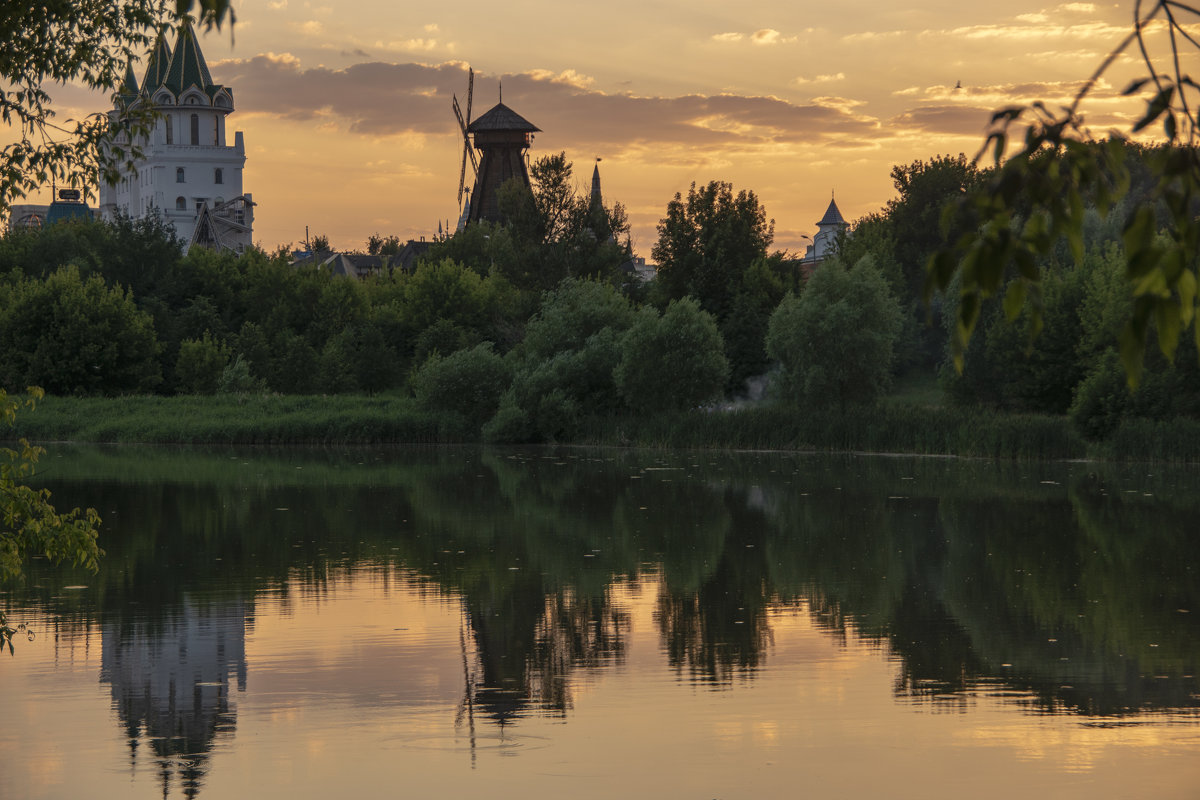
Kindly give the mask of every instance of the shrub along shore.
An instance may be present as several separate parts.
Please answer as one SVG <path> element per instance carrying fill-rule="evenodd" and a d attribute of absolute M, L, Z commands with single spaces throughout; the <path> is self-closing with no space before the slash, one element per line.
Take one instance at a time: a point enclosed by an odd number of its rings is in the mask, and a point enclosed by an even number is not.
<path fill-rule="evenodd" d="M 1128 419 L 1104 442 L 1086 442 L 1065 417 L 1001 412 L 976 408 L 929 407 L 892 400 L 872 406 L 807 411 L 768 405 L 728 410 L 700 410 L 586 419 L 565 443 L 633 447 L 698 449 L 863 452 L 1028 460 L 1062 460 L 1079 459 L 1186 463 L 1200 461 L 1200 423 L 1190 419 L 1170 422 Z M 264 394 L 166 397 L 138 396 L 111 398 L 45 397 L 33 411 L 23 411 L 8 436 L 39 442 L 190 444 L 428 444 L 481 442 L 479 430 L 457 414 L 429 412 L 411 398 L 400 396 L 291 396 Z"/>

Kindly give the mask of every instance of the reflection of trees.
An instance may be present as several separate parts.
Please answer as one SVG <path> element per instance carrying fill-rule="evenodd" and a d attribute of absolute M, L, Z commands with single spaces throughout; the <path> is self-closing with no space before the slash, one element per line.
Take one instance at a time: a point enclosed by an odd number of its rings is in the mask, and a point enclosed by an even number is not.
<path fill-rule="evenodd" d="M 1196 508 L 1176 508 L 1165 502 L 1147 502 L 1140 492 L 1125 494 L 1114 484 L 1092 477 L 1076 481 L 1068 496 L 1017 507 L 980 500 L 946 503 L 944 514 L 957 568 L 976 576 L 972 586 L 959 586 L 946 600 L 971 635 L 973 646 L 997 673 L 1002 662 L 1012 681 L 1033 690 L 1042 709 L 1072 708 L 1091 714 L 1120 714 L 1144 709 L 1197 707 L 1195 673 L 1200 664 L 1200 624 L 1189 611 L 1200 605 L 1200 586 L 1195 579 L 1198 545 L 1193 535 Z"/>
<path fill-rule="evenodd" d="M 406 565 L 436 580 L 447 592 L 462 596 L 474 642 L 479 674 L 467 679 L 470 706 L 503 725 L 533 710 L 560 714 L 571 706 L 571 676 L 576 669 L 593 669 L 624 658 L 629 622 L 627 614 L 612 604 L 611 587 L 614 578 L 637 573 L 637 554 L 612 526 L 613 496 L 621 482 L 613 474 L 582 482 L 565 460 L 540 458 L 537 453 L 517 461 L 492 457 L 464 465 L 460 473 L 441 473 L 416 482 L 409 495 L 416 534 L 401 540 L 399 553 Z"/>
<path fill-rule="evenodd" d="M 764 522 L 761 513 L 748 507 L 745 492 L 711 492 L 711 500 L 701 505 L 717 505 L 690 529 L 660 528 L 663 545 L 674 558 L 663 563 L 664 579 L 656 616 L 670 665 L 680 671 L 686 667 L 692 679 L 717 684 L 729 683 L 736 675 L 750 675 L 759 666 L 772 639 L 767 614 L 770 593 L 764 560 Z M 685 559 L 686 567 L 677 563 L 682 552 L 700 536 L 713 543 L 703 549 L 710 557 Z M 688 577 L 682 585 L 673 579 L 681 572 Z"/>
<path fill-rule="evenodd" d="M 531 696 L 540 697 L 545 706 L 563 711 L 570 707 L 569 685 L 566 678 L 572 668 L 596 669 L 609 663 L 622 661 L 626 654 L 626 637 L 631 626 L 628 613 L 612 605 L 607 598 L 576 598 L 571 592 L 557 592 L 546 598 L 546 610 L 537 628 L 533 654 L 529 663 L 528 678 Z"/>
<path fill-rule="evenodd" d="M 803 599 L 819 625 L 841 637 L 853 630 L 868 640 L 886 643 L 902 656 L 896 691 L 906 695 L 942 697 L 965 688 L 979 673 L 979 666 L 962 631 L 941 604 L 940 592 L 948 577 L 944 573 L 945 543 L 936 524 L 937 500 L 913 496 L 889 498 L 876 481 L 838 478 L 834 486 L 817 484 L 805 495 L 784 494 L 775 505 L 774 524 L 766 546 L 773 586 L 782 598 Z"/>
<path fill-rule="evenodd" d="M 52 488 L 72 505 L 94 505 L 106 516 L 101 572 L 79 598 L 84 617 L 101 609 L 104 628 L 139 636 L 168 636 L 191 596 L 215 592 L 212 602 L 239 601 L 267 588 L 286 600 L 290 592 L 319 590 L 331 577 L 368 563 L 403 565 L 463 599 L 469 697 L 473 711 L 500 723 L 531 713 L 564 713 L 578 674 L 624 659 L 630 623 L 612 588 L 651 569 L 662 581 L 655 619 L 670 666 L 694 679 L 721 687 L 760 668 L 771 641 L 768 612 L 774 604 L 801 601 L 834 636 L 853 631 L 899 655 L 898 693 L 954 701 L 985 682 L 1033 690 L 1043 708 L 1105 713 L 1157 708 L 1195 708 L 1200 615 L 1199 540 L 1188 535 L 1198 511 L 1196 493 L 1155 485 L 1153 500 L 1121 491 L 1118 478 L 1078 480 L 1069 490 L 1042 482 L 1026 467 L 899 460 L 700 456 L 549 450 L 486 452 L 429 449 L 376 454 L 290 451 L 277 461 L 258 455 L 249 469 L 260 481 L 223 476 L 232 460 L 223 455 L 201 465 L 196 479 L 145 482 L 63 481 Z M 59 602 L 48 589 L 29 588 L 49 609 Z M 169 472 L 171 462 L 155 452 L 156 469 Z M 131 720 L 150 715 L 130 708 Z"/>
<path fill-rule="evenodd" d="M 767 544 L 773 589 L 783 598 L 803 597 L 824 626 L 884 642 L 902 658 L 897 692 L 952 701 L 985 681 L 1033 691 L 1041 710 L 1074 709 L 1093 714 L 1124 713 L 1141 709 L 1197 707 L 1198 619 L 1177 610 L 1200 607 L 1194 572 L 1200 562 L 1200 541 L 1190 535 L 1196 515 L 1194 500 L 1181 509 L 1087 479 L 1076 480 L 1071 491 L 999 469 L 985 481 L 947 469 L 923 479 L 916 468 L 917 480 L 904 485 L 888 475 L 888 462 L 854 482 L 841 475 L 803 495 L 782 492 L 772 508 L 774 525 Z"/>

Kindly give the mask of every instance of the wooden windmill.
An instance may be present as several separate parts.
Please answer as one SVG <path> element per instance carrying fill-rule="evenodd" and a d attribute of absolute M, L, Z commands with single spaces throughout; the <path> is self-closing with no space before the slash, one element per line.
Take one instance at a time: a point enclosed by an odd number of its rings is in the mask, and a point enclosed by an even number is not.
<path fill-rule="evenodd" d="M 474 71 L 470 72 L 466 114 L 465 119 L 455 96 L 454 109 L 464 136 L 464 153 L 460 173 L 459 203 L 461 207 L 468 157 L 471 161 L 474 175 L 474 185 L 469 197 L 469 208 L 464 216 L 464 222 L 501 221 L 497 190 L 506 182 L 515 178 L 532 188 L 524 153 L 532 143 L 533 134 L 541 130 L 501 102 L 474 121 L 470 120 Z M 477 148 L 479 152 L 478 162 L 474 152 Z"/>

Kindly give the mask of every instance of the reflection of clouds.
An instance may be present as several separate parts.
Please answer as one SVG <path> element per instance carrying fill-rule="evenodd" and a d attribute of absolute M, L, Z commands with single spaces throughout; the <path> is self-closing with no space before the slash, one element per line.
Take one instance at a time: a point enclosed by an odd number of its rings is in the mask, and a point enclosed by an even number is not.
<path fill-rule="evenodd" d="M 1130 749 L 1143 752 L 1154 751 L 1172 744 L 1172 739 L 1162 728 L 1148 725 L 1130 725 L 1111 727 L 1088 725 L 1064 726 L 1035 726 L 1018 717 L 1009 724 L 994 724 L 963 728 L 955 737 L 969 746 L 1001 746 L 1013 750 L 1021 761 L 1051 761 L 1059 768 L 1071 773 L 1088 773 L 1109 762 L 1114 753 L 1128 755 Z"/>

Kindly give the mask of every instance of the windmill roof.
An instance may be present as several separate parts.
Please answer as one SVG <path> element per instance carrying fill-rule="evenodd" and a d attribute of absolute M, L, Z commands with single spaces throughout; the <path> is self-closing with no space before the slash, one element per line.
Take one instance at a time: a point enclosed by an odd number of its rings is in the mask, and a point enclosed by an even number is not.
<path fill-rule="evenodd" d="M 496 131 L 539 132 L 541 130 L 501 102 L 468 125 L 468 132 Z"/>
<path fill-rule="evenodd" d="M 844 225 L 846 222 L 836 204 L 835 200 L 831 199 L 831 202 L 822 219 L 817 224 L 818 226 L 829 225 Z"/>

